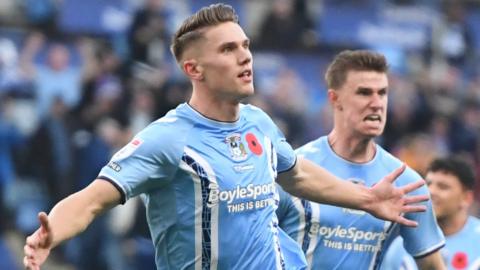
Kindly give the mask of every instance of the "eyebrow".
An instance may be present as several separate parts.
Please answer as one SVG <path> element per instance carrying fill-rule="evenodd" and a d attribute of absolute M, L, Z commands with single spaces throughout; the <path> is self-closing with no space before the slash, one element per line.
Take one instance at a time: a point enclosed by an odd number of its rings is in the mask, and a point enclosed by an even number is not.
<path fill-rule="evenodd" d="M 228 41 L 230 42 L 225 42 L 220 44 L 219 48 L 223 48 L 231 46 L 236 46 L 237 44 L 237 42 L 233 41 Z M 248 43 L 248 44 L 250 43 L 250 39 L 246 38 L 248 39 L 244 39 L 241 43 L 243 44 Z"/>
<path fill-rule="evenodd" d="M 371 91 L 374 89 L 370 87 L 363 87 L 361 86 L 356 89 L 359 91 Z M 383 87 L 385 88 L 380 88 L 379 91 L 387 91 L 388 89 L 388 87 Z"/>

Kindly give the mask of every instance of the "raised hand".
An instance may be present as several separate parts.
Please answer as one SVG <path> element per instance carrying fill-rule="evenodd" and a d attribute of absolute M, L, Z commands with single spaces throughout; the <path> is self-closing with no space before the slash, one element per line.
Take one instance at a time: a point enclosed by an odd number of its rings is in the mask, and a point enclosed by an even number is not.
<path fill-rule="evenodd" d="M 38 213 L 38 218 L 40 222 L 40 228 L 36 230 L 33 234 L 27 237 L 25 246 L 24 247 L 24 251 L 25 255 L 23 261 L 25 269 L 32 270 L 40 270 L 40 267 L 45 261 L 49 256 L 53 241 L 53 236 L 51 228 L 49 222 L 47 214 L 44 212 Z"/>
<path fill-rule="evenodd" d="M 396 179 L 402 174 L 406 167 L 405 164 L 385 177 L 370 189 L 373 198 L 371 203 L 367 206 L 366 211 L 378 218 L 388 220 L 411 227 L 417 227 L 417 222 L 405 218 L 403 214 L 413 212 L 421 212 L 426 210 L 426 206 L 416 204 L 430 199 L 428 195 L 422 195 L 408 196 L 406 194 L 421 187 L 426 183 L 422 180 L 399 187 L 395 187 L 393 184 Z"/>

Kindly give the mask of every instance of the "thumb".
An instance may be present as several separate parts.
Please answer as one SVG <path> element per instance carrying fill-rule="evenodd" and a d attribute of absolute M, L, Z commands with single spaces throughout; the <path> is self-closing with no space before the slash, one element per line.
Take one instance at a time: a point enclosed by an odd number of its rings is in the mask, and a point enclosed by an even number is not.
<path fill-rule="evenodd" d="M 40 227 L 39 231 L 41 236 L 42 234 L 40 245 L 41 246 L 45 248 L 49 247 L 52 243 L 53 238 L 50 223 L 47 215 L 45 212 L 41 212 L 38 214 L 38 218 L 40 223 Z"/>
<path fill-rule="evenodd" d="M 48 232 L 50 231 L 50 226 L 47 214 L 45 212 L 41 212 L 38 214 L 38 218 L 40 223 L 41 228 Z"/>

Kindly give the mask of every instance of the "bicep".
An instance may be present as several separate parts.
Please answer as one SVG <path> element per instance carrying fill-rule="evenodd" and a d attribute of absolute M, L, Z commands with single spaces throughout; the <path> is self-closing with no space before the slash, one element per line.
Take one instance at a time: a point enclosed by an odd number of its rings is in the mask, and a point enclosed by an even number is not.
<path fill-rule="evenodd" d="M 103 212 L 117 205 L 121 202 L 122 194 L 113 184 L 108 181 L 101 179 L 96 179 L 89 185 L 83 190 L 78 193 L 81 200 L 84 200 L 85 204 L 89 206 L 92 211 L 96 214 Z"/>
<path fill-rule="evenodd" d="M 422 270 L 430 270 L 428 269 L 437 270 L 441 270 L 446 269 L 446 268 L 439 250 L 438 250 L 429 255 L 421 258 L 416 258 L 415 260 L 418 267 Z"/>

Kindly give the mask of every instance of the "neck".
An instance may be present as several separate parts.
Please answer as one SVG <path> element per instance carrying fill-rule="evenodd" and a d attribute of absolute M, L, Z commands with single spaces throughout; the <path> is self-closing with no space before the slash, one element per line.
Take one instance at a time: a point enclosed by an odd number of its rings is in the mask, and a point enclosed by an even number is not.
<path fill-rule="evenodd" d="M 192 96 L 189 101 L 189 105 L 197 111 L 206 117 L 217 121 L 228 122 L 233 122 L 239 119 L 239 101 L 231 101 L 215 97 L 211 95 L 199 95 L 197 90 L 192 92 Z"/>
<path fill-rule="evenodd" d="M 448 236 L 454 234 L 458 232 L 464 227 L 466 223 L 468 218 L 468 214 L 462 211 L 462 212 L 456 214 L 452 217 L 441 218 L 437 219 L 439 225 L 443 232 L 445 236 Z"/>
<path fill-rule="evenodd" d="M 344 132 L 343 133 L 339 132 L 334 128 L 330 133 L 327 138 L 330 146 L 335 153 L 342 158 L 355 163 L 365 163 L 371 161 L 375 157 L 376 149 L 376 145 L 372 138 L 358 138 L 353 135 L 349 135 Z"/>

